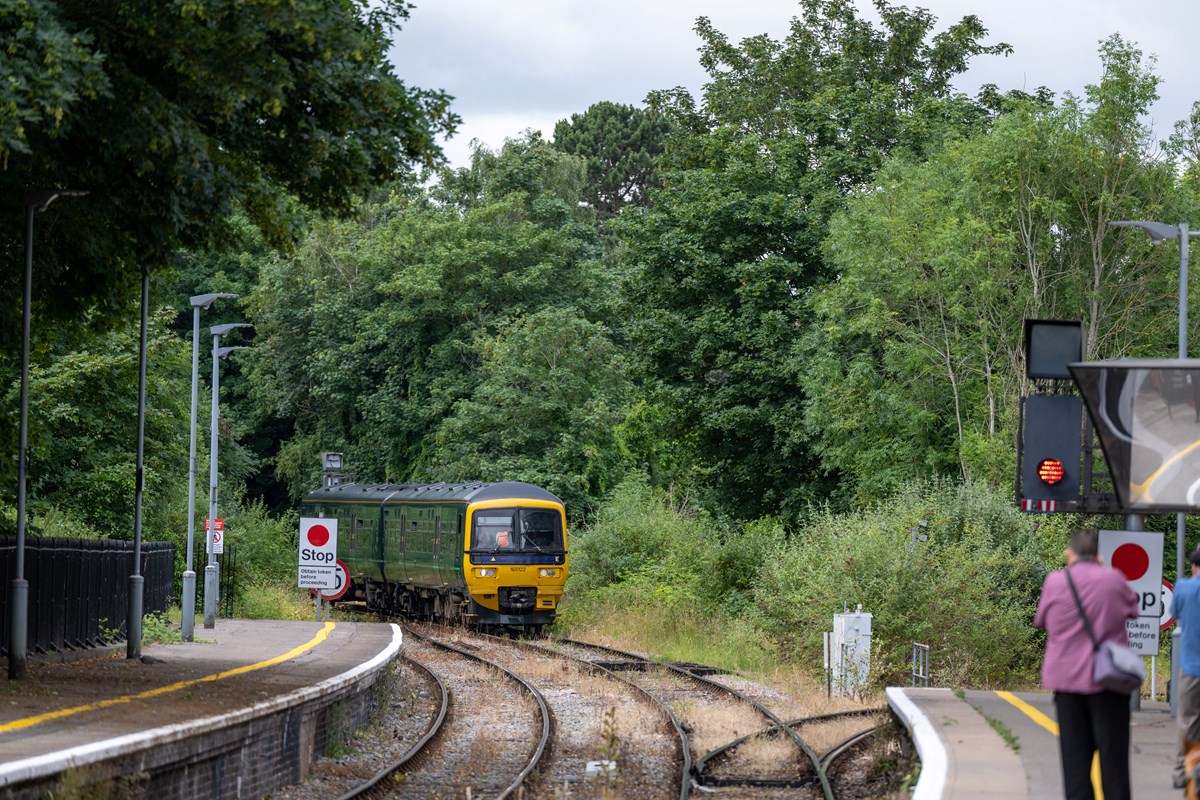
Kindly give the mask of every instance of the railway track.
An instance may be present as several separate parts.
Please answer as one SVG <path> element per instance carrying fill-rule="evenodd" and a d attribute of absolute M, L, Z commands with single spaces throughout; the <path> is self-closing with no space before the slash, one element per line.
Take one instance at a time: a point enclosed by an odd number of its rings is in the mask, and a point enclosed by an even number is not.
<path fill-rule="evenodd" d="M 688 800 L 692 796 L 723 796 L 743 798 L 857 798 L 874 796 L 864 787 L 878 758 L 873 734 L 886 716 L 884 709 L 864 709 L 783 720 L 766 706 L 717 680 L 734 678 L 695 664 L 660 664 L 642 655 L 594 644 L 563 639 L 516 640 L 432 625 L 407 625 L 406 658 L 427 667 L 438 688 L 424 691 L 428 697 L 441 696 L 443 708 L 422 738 L 408 753 L 339 800 L 361 797 L 464 797 L 581 798 L 632 797 Z M 492 754 L 498 747 L 487 738 L 516 723 L 546 730 L 541 744 L 521 762 Z M 523 684 L 522 696 L 542 698 L 541 722 L 532 721 L 531 711 L 516 714 L 495 689 L 496 677 L 487 678 L 487 700 L 479 701 L 481 674 L 506 674 L 507 696 Z M 473 666 L 450 669 L 441 663 L 450 654 Z M 507 737 L 531 742 L 532 732 Z M 465 726 L 464 715 L 478 723 Z"/>
<path fill-rule="evenodd" d="M 340 799 L 375 798 L 456 798 L 471 797 L 504 799 L 515 796 L 538 767 L 552 740 L 552 718 L 544 698 L 532 685 L 503 666 L 449 642 L 419 632 L 406 625 L 405 657 L 425 669 L 439 686 L 444 705 L 425 736 L 404 756 L 346 794 Z"/>
<path fill-rule="evenodd" d="M 722 671 L 691 664 L 655 662 L 639 654 L 590 643 L 556 638 L 547 641 L 555 652 L 573 652 L 576 656 L 609 669 L 635 673 L 634 680 L 674 708 L 684 723 L 692 750 L 691 782 L 705 794 L 755 798 L 810 796 L 833 800 L 835 796 L 830 779 L 835 765 L 852 753 L 861 751 L 885 713 L 882 709 L 856 710 L 783 721 L 765 705 L 710 677 Z M 806 740 L 820 738 L 823 729 L 843 730 L 851 720 L 862 720 L 852 736 L 819 754 Z"/>
<path fill-rule="evenodd" d="M 545 696 L 555 721 L 555 738 L 539 770 L 538 778 L 525 791 L 526 798 L 596 798 L 616 796 L 671 799 L 678 796 L 687 772 L 682 743 L 684 735 L 677 720 L 654 697 L 613 672 L 578 659 L 552 654 L 527 642 L 483 634 L 438 628 L 438 634 L 452 637 L 458 645 L 507 668 L 535 686 Z"/>

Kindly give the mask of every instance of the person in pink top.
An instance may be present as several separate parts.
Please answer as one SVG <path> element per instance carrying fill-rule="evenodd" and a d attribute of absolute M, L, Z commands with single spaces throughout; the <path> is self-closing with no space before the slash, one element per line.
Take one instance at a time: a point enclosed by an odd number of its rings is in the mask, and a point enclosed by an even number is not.
<path fill-rule="evenodd" d="M 1130 695 L 1106 690 L 1093 680 L 1093 647 L 1066 579 L 1065 570 L 1058 570 L 1046 576 L 1033 625 L 1048 632 L 1041 677 L 1043 687 L 1054 692 L 1066 800 L 1094 799 L 1090 775 L 1093 753 L 1098 750 L 1104 800 L 1126 800 L 1131 797 L 1129 766 L 1130 732 Z M 1137 599 L 1122 573 L 1099 564 L 1096 529 L 1078 529 L 1071 534 L 1066 551 L 1066 564 L 1098 642 L 1112 641 L 1127 644 L 1126 621 L 1137 617 Z"/>

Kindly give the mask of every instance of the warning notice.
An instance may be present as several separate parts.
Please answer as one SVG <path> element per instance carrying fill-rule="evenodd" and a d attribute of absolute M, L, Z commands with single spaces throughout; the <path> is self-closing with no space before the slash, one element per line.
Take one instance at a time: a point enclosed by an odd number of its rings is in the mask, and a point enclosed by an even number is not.
<path fill-rule="evenodd" d="M 1121 572 L 1138 598 L 1138 618 L 1126 622 L 1130 648 L 1141 655 L 1157 655 L 1159 648 L 1159 633 L 1163 615 L 1162 588 L 1163 534 L 1159 532 L 1100 530 L 1098 548 L 1102 562 Z"/>
<path fill-rule="evenodd" d="M 339 581 L 336 553 L 337 545 L 337 519 L 311 518 L 301 518 L 300 523 L 298 575 L 298 588 L 319 589 L 336 589 Z"/>
<path fill-rule="evenodd" d="M 300 565 L 298 569 L 298 588 L 321 589 L 336 589 L 339 583 L 336 565 L 332 567 Z"/>

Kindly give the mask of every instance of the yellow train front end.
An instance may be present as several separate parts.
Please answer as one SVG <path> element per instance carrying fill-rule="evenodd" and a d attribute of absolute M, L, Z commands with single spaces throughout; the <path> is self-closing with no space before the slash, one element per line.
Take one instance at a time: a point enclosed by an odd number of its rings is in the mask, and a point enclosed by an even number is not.
<path fill-rule="evenodd" d="M 468 505 L 463 567 L 469 598 L 463 617 L 466 623 L 483 626 L 516 626 L 537 629 L 554 621 L 563 592 L 568 570 L 566 517 L 563 504 L 556 499 L 517 496 L 481 500 Z"/>

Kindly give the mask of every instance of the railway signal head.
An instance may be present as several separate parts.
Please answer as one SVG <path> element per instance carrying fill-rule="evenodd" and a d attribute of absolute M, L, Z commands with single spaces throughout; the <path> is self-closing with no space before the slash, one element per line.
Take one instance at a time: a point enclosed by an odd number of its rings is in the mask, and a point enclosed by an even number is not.
<path fill-rule="evenodd" d="M 1079 397 L 1064 395 L 1033 395 L 1025 399 L 1021 459 L 1021 491 L 1023 500 L 1050 500 L 1061 501 L 1078 500 L 1081 492 L 1082 436 L 1082 402 Z"/>

